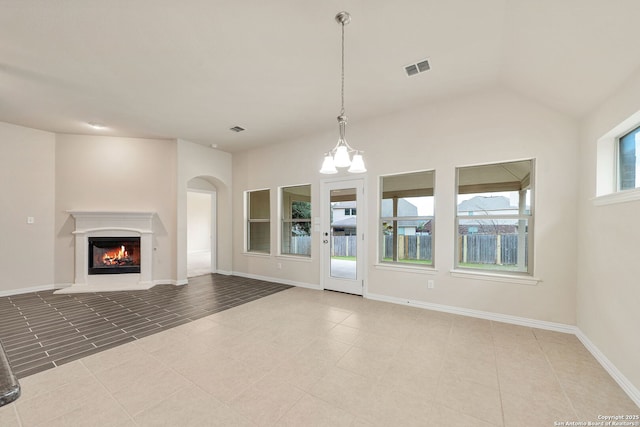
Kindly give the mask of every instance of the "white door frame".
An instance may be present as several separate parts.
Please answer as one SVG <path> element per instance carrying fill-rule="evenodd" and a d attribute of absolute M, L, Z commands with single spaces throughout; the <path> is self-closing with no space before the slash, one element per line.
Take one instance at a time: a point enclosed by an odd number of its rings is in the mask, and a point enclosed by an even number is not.
<path fill-rule="evenodd" d="M 212 190 L 211 195 L 211 209 L 210 211 L 211 215 L 210 222 L 211 220 L 210 230 L 211 234 L 210 237 L 211 241 L 210 244 L 211 260 L 210 265 L 211 273 L 217 273 L 217 192 Z"/>
<path fill-rule="evenodd" d="M 321 220 L 320 239 L 321 278 L 320 283 L 322 289 L 336 290 L 358 295 L 366 295 L 365 267 L 367 251 L 367 247 L 365 238 L 366 222 L 367 217 L 366 212 L 365 187 L 366 183 L 364 177 L 343 177 L 339 178 L 320 180 L 320 216 Z M 346 279 L 331 277 L 331 265 L 330 248 L 332 243 L 328 242 L 331 234 L 330 213 L 330 191 L 342 188 L 356 188 L 357 211 L 356 216 L 357 243 L 356 279 Z"/>

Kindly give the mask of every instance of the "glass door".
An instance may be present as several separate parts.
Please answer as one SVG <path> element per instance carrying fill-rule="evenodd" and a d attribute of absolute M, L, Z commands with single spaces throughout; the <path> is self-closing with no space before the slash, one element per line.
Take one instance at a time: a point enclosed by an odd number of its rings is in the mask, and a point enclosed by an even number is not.
<path fill-rule="evenodd" d="M 323 285 L 324 289 L 334 290 L 359 295 L 363 294 L 362 260 L 364 260 L 363 227 L 364 215 L 359 210 L 363 205 L 364 186 L 363 180 L 350 180 L 326 182 L 322 183 L 322 263 Z"/>

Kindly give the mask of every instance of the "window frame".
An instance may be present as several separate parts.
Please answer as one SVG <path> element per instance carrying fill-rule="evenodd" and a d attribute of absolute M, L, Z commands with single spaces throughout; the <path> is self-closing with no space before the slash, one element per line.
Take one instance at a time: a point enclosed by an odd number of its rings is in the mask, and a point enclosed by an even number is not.
<path fill-rule="evenodd" d="M 629 130 L 618 135 L 615 139 L 615 170 L 616 192 L 636 191 L 640 190 L 640 177 L 635 175 L 635 187 L 622 189 L 623 182 L 622 173 L 622 151 L 621 147 L 623 138 L 635 133 L 636 148 L 639 146 L 638 142 L 640 139 L 640 123 L 637 123 L 637 125 Z M 635 154 L 637 164 L 640 154 L 637 150 Z"/>
<path fill-rule="evenodd" d="M 534 273 L 535 209 L 535 180 L 536 158 L 527 158 L 526 159 L 512 160 L 471 165 L 459 166 L 455 168 L 455 184 L 454 207 L 455 218 L 454 225 L 455 229 L 454 260 L 454 271 L 466 274 L 475 274 L 495 276 L 533 277 Z M 477 268 L 461 265 L 459 255 L 461 251 L 460 244 L 460 220 L 477 220 L 479 216 L 474 214 L 460 215 L 458 208 L 459 207 L 458 198 L 460 194 L 460 171 L 465 168 L 501 165 L 526 161 L 530 161 L 530 168 L 526 186 L 519 191 L 529 189 L 530 193 L 529 213 L 505 214 L 490 214 L 482 215 L 482 220 L 514 220 L 518 221 L 525 220 L 527 225 L 526 231 L 527 239 L 526 245 L 527 255 L 526 271 L 510 270 L 495 268 Z M 463 194 L 480 194 L 493 192 L 498 193 L 510 190 L 497 190 Z M 500 186 L 500 182 L 488 183 Z M 527 178 L 523 177 L 523 181 Z"/>
<path fill-rule="evenodd" d="M 299 258 L 300 259 L 307 259 L 311 258 L 313 250 L 313 237 L 312 222 L 313 214 L 312 191 L 312 184 L 299 184 L 295 185 L 282 186 L 278 188 L 278 215 L 279 219 L 278 224 L 278 256 Z M 286 223 L 309 223 L 309 237 L 311 240 L 309 250 L 309 254 L 299 254 L 287 252 L 283 252 L 284 245 L 283 240 L 283 233 Z M 286 189 L 295 188 L 299 187 L 308 187 L 309 197 L 308 203 L 310 204 L 310 211 L 308 219 L 301 219 L 285 218 L 285 200 L 284 193 Z M 298 201 L 305 201 L 303 200 L 291 200 L 291 202 Z M 291 209 L 290 205 L 287 209 Z"/>
<path fill-rule="evenodd" d="M 607 132 L 597 140 L 596 149 L 596 178 L 595 195 L 591 200 L 595 206 L 602 206 L 623 203 L 640 200 L 640 187 L 624 190 L 620 190 L 619 176 L 619 139 L 631 132 L 640 126 L 640 111 L 637 111 Z"/>
<path fill-rule="evenodd" d="M 244 247 L 245 253 L 260 255 L 271 255 L 271 192 L 269 188 L 261 188 L 263 189 L 245 190 L 244 195 L 245 232 Z M 258 223 L 267 223 L 269 231 L 268 234 L 268 251 L 252 249 L 251 245 L 251 224 L 256 224 Z M 268 213 L 268 218 L 251 218 L 251 194 L 262 192 L 267 191 L 267 199 L 268 205 L 266 210 Z"/>
<path fill-rule="evenodd" d="M 379 176 L 378 182 L 379 186 L 378 197 L 379 197 L 378 210 L 378 245 L 377 256 L 378 266 L 405 269 L 409 270 L 414 269 L 425 271 L 435 269 L 435 207 L 435 189 L 436 173 L 435 169 L 420 170 L 383 175 Z M 396 225 L 392 227 L 394 239 L 393 248 L 394 257 L 397 258 L 397 242 L 398 230 L 397 221 L 431 221 L 431 254 L 430 263 L 426 264 L 396 260 L 386 260 L 383 252 L 385 247 L 384 241 L 385 237 L 384 228 L 384 223 L 392 222 Z M 420 173 L 431 173 L 432 186 L 427 188 L 396 190 L 400 195 L 402 192 L 413 193 L 413 196 L 409 194 L 402 197 L 433 197 L 433 215 L 397 216 L 383 216 L 383 200 L 390 199 L 384 197 L 384 178 L 408 176 Z M 431 195 L 424 195 L 418 194 L 422 190 L 430 191 Z"/>

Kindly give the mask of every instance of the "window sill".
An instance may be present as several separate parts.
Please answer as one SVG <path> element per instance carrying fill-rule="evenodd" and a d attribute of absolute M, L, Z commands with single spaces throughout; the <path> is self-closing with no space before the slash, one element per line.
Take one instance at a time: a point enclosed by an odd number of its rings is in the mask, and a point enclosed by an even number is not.
<path fill-rule="evenodd" d="M 290 261 L 303 262 L 311 262 L 312 260 L 310 256 L 299 256 L 283 254 L 280 254 L 275 257 L 278 259 Z"/>
<path fill-rule="evenodd" d="M 454 269 L 450 271 L 451 276 L 461 278 L 474 279 L 498 282 L 535 286 L 542 280 L 531 276 L 524 276 L 512 274 L 503 274 L 492 272 L 483 272 Z"/>
<path fill-rule="evenodd" d="M 241 253 L 246 256 L 250 256 L 266 258 L 270 257 L 271 255 L 270 253 L 252 252 L 245 252 L 247 251 Z"/>
<path fill-rule="evenodd" d="M 420 274 L 424 274 L 435 275 L 438 271 L 433 267 L 420 267 L 408 265 L 403 265 L 380 263 L 378 263 L 373 266 L 377 269 L 382 270 L 411 273 Z"/>
<path fill-rule="evenodd" d="M 640 188 L 633 189 L 625 190 L 618 192 L 595 197 L 591 199 L 595 206 L 600 206 L 616 204 L 640 200 Z"/>

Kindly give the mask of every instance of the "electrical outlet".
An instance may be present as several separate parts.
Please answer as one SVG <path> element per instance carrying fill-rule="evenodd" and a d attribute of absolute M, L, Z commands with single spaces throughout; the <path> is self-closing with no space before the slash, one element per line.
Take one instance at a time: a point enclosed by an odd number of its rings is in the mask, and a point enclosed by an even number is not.
<path fill-rule="evenodd" d="M 30 216 L 26 219 L 27 224 L 34 224 L 35 220 L 35 218 Z"/>
<path fill-rule="evenodd" d="M 434 280 L 428 280 L 428 287 L 429 289 L 433 289 L 435 285 L 435 284 Z"/>

